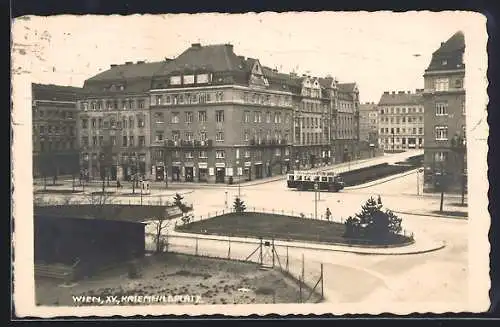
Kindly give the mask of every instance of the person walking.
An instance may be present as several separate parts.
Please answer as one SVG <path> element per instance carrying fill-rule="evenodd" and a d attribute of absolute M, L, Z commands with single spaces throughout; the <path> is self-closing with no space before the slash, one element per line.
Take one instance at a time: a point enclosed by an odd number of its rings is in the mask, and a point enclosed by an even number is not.
<path fill-rule="evenodd" d="M 331 212 L 329 208 L 327 206 L 325 217 L 326 215 L 326 220 L 327 220 L 329 221 L 331 216 Z"/>

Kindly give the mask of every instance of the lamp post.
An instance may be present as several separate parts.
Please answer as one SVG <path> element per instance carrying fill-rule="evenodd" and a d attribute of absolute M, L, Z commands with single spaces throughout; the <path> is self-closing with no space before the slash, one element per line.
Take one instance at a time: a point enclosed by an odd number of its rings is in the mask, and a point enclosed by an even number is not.
<path fill-rule="evenodd" d="M 315 183 L 314 186 L 314 191 L 315 199 L 314 197 L 315 209 L 315 219 L 317 219 L 317 211 L 318 191 L 319 187 L 318 183 Z"/>
<path fill-rule="evenodd" d="M 420 174 L 423 173 L 423 168 L 419 168 L 417 171 L 417 195 L 420 195 Z"/>
<path fill-rule="evenodd" d="M 238 159 L 236 162 L 237 167 L 238 183 L 238 198 L 241 199 L 241 193 L 240 195 L 241 187 L 240 189 L 241 179 L 241 174 L 240 169 L 241 169 L 239 165 L 240 163 Z"/>
<path fill-rule="evenodd" d="M 391 128 L 392 142 L 392 153 L 394 153 L 395 149 L 395 137 L 394 128 Z"/>

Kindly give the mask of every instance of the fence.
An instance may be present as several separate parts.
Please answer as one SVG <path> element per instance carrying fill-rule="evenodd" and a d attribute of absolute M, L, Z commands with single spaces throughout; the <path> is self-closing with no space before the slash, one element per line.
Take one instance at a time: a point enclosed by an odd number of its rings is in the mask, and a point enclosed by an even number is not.
<path fill-rule="evenodd" d="M 297 303 L 321 302 L 325 297 L 323 284 L 324 278 L 323 263 L 307 259 L 302 249 L 280 245 L 276 245 L 273 239 L 245 240 L 231 238 L 221 239 L 181 235 L 165 234 L 161 239 L 163 252 L 177 253 L 204 257 L 255 263 L 264 268 L 277 270 L 298 283 Z M 148 233 L 146 239 L 146 252 L 156 252 L 155 234 Z"/>

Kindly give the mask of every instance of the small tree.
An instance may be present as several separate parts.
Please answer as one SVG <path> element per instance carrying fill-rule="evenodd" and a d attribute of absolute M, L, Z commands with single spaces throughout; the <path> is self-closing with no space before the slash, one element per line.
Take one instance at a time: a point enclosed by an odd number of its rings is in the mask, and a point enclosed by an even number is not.
<path fill-rule="evenodd" d="M 358 218 L 349 216 L 351 217 L 346 218 L 345 225 L 344 237 L 359 237 L 360 235 L 360 223 Z"/>
<path fill-rule="evenodd" d="M 233 208 L 235 212 L 240 213 L 244 212 L 246 210 L 246 206 L 244 202 L 238 197 L 236 197 L 233 204 Z"/>
<path fill-rule="evenodd" d="M 370 224 L 373 222 L 374 215 L 381 210 L 382 206 L 380 198 L 379 197 L 380 203 L 380 204 L 375 201 L 373 197 L 370 197 L 362 207 L 362 211 L 361 212 L 356 214 L 356 218 L 358 218 L 361 225 L 365 225 Z"/>
<path fill-rule="evenodd" d="M 184 208 L 184 203 L 182 201 L 184 198 L 178 193 L 176 193 L 174 197 L 174 205 L 178 207 L 182 211 L 183 206 Z"/>
<path fill-rule="evenodd" d="M 102 218 L 106 218 L 105 211 L 106 206 L 114 204 L 115 197 L 108 193 L 96 192 L 91 192 L 85 196 L 85 201 L 93 207 L 92 213 L 95 217 Z"/>
<path fill-rule="evenodd" d="M 157 218 L 157 219 L 152 221 L 152 225 L 154 226 L 155 238 L 155 242 L 156 248 L 154 252 L 159 253 L 163 252 L 163 249 L 166 244 L 168 247 L 168 238 L 163 235 L 163 231 L 167 229 L 170 225 L 171 221 L 169 220 L 167 216 L 162 216 Z"/>

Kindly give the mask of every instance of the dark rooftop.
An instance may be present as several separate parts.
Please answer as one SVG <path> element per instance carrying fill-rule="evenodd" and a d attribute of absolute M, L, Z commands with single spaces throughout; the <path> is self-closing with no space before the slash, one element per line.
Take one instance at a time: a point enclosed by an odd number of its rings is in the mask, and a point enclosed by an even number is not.
<path fill-rule="evenodd" d="M 433 53 L 431 62 L 425 72 L 432 71 L 449 70 L 464 69 L 465 65 L 463 61 L 463 55 L 465 51 L 465 40 L 463 32 L 458 31 L 450 38 L 445 42 L 441 43 L 441 46 Z"/>
<path fill-rule="evenodd" d="M 417 93 L 410 93 L 406 91 L 395 91 L 391 92 L 384 92 L 381 97 L 378 105 L 416 105 L 422 103 L 422 95 Z"/>
<path fill-rule="evenodd" d="M 32 99 L 35 100 L 65 101 L 74 101 L 76 102 L 78 95 L 82 93 L 83 89 L 78 87 L 68 86 L 49 84 L 42 84 L 32 83 Z"/>

